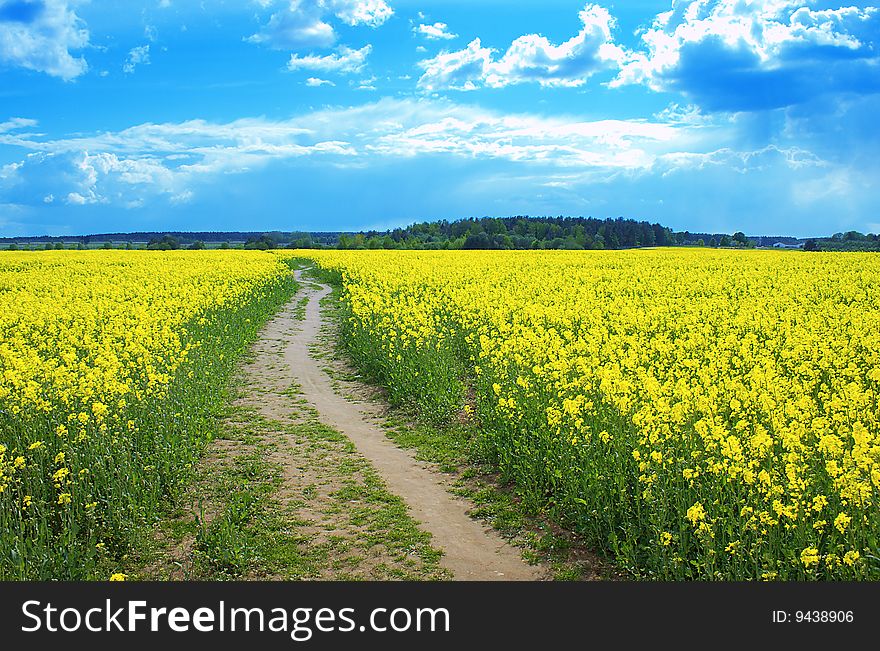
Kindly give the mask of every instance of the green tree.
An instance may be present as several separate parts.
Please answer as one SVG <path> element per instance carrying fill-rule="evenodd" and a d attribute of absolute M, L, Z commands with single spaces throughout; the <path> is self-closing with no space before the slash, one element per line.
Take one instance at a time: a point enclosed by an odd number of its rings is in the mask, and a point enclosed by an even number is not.
<path fill-rule="evenodd" d="M 180 243 L 178 239 L 169 234 L 165 234 L 159 238 L 153 238 L 148 242 L 147 247 L 148 250 L 176 250 L 180 248 Z"/>

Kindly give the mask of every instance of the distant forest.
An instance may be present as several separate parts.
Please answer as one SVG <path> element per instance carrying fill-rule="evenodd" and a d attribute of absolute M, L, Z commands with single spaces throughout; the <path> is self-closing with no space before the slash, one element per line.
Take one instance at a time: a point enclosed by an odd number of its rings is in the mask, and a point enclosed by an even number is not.
<path fill-rule="evenodd" d="M 691 246 L 751 248 L 756 247 L 802 248 L 808 251 L 829 250 L 880 251 L 880 240 L 877 235 L 851 231 L 824 238 L 801 239 L 788 236 L 746 236 L 742 231 L 731 234 L 676 232 L 660 224 L 621 218 L 604 220 L 578 217 L 539 217 L 518 216 L 502 218 L 471 218 L 454 221 L 423 222 L 387 231 L 339 232 L 147 232 L 121 233 L 61 237 L 51 236 L 0 238 L 0 242 L 8 249 L 114 248 L 171 250 L 177 249 L 232 248 L 256 249 L 297 248 L 383 249 L 621 249 L 661 246 Z"/>

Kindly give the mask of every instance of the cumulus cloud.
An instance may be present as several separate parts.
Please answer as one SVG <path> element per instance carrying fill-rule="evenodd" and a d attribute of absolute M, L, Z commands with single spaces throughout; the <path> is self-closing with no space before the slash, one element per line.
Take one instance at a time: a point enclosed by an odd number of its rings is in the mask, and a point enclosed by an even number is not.
<path fill-rule="evenodd" d="M 327 8 L 338 18 L 349 26 L 364 25 L 372 27 L 377 27 L 385 23 L 393 14 L 393 9 L 383 0 L 319 0 L 318 4 Z"/>
<path fill-rule="evenodd" d="M 77 15 L 74 8 L 79 0 L 0 0 L 0 63 L 44 73 L 69 81 L 85 73 L 88 69 L 88 64 L 82 56 L 73 56 L 70 51 L 82 50 L 89 45 L 89 33 L 84 23 Z"/>
<path fill-rule="evenodd" d="M 337 53 L 321 56 L 313 55 L 301 56 L 297 54 L 292 54 L 287 65 L 288 70 L 293 71 L 305 69 L 324 72 L 349 73 L 356 73 L 362 71 L 366 64 L 366 60 L 373 48 L 369 44 L 358 50 L 354 50 L 344 46 L 338 49 Z"/>
<path fill-rule="evenodd" d="M 331 81 L 318 78 L 314 77 L 311 77 L 306 80 L 305 84 L 310 87 L 318 87 L 326 85 L 331 86 L 335 86 L 335 84 Z"/>
<path fill-rule="evenodd" d="M 479 84 L 485 80 L 492 63 L 493 50 L 483 47 L 480 39 L 476 37 L 465 49 L 453 52 L 443 52 L 431 59 L 423 61 L 419 64 L 425 71 L 419 80 L 418 85 L 422 88 L 430 91 L 446 89 L 469 91 L 477 89 Z"/>
<path fill-rule="evenodd" d="M 628 54 L 613 41 L 612 30 L 615 26 L 615 20 L 604 7 L 588 3 L 578 16 L 583 26 L 578 34 L 558 46 L 542 35 L 530 34 L 518 37 L 498 60 L 494 58 L 495 50 L 484 47 L 479 39 L 474 39 L 463 51 L 444 52 L 419 64 L 425 71 L 419 81 L 419 87 L 431 91 L 445 89 L 472 90 L 482 86 L 497 88 L 515 84 L 534 82 L 544 86 L 581 86 L 595 73 L 605 70 L 616 70 L 627 60 Z"/>
<path fill-rule="evenodd" d="M 289 0 L 271 14 L 268 22 L 260 31 L 246 39 L 250 42 L 264 44 L 274 49 L 289 50 L 314 47 L 329 47 L 337 41 L 337 35 L 331 22 L 334 18 L 349 26 L 360 26 L 377 27 L 385 23 L 393 14 L 393 9 L 383 0 Z M 265 8 L 277 4 L 271 0 L 258 0 L 258 4 Z"/>
<path fill-rule="evenodd" d="M 432 25 L 426 24 L 420 24 L 413 29 L 417 34 L 421 35 L 430 40 L 449 40 L 457 38 L 459 36 L 448 31 L 448 24 L 441 22 L 436 22 Z"/>
<path fill-rule="evenodd" d="M 741 0 L 694 0 L 674 3 L 672 10 L 658 15 L 651 27 L 642 34 L 643 51 L 630 53 L 611 87 L 639 83 L 658 91 L 680 91 L 707 110 L 727 111 L 772 109 L 800 104 L 826 93 L 874 93 L 880 91 L 880 81 L 877 37 L 880 32 L 880 11 L 872 7 L 813 10 L 802 0 L 776 0 L 765 2 L 745 2 Z"/>
<path fill-rule="evenodd" d="M 144 45 L 131 49 L 123 66 L 123 71 L 127 74 L 133 73 L 138 65 L 148 65 L 151 63 L 150 58 L 150 45 Z"/>
<path fill-rule="evenodd" d="M 326 47 L 334 44 L 337 38 L 333 27 L 324 20 L 324 10 L 313 2 L 301 0 L 292 0 L 287 7 L 272 14 L 268 22 L 260 31 L 246 39 L 250 42 L 264 44 L 274 49 L 289 50 L 307 47 Z"/>

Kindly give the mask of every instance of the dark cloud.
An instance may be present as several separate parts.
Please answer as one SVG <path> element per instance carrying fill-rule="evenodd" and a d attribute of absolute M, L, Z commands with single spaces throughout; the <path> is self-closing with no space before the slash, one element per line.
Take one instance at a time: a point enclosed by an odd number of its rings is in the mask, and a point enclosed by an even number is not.
<path fill-rule="evenodd" d="M 0 22 L 10 22 L 31 23 L 38 19 L 45 9 L 45 3 L 41 0 L 22 0 L 18 1 L 13 1 L 0 4 Z"/>

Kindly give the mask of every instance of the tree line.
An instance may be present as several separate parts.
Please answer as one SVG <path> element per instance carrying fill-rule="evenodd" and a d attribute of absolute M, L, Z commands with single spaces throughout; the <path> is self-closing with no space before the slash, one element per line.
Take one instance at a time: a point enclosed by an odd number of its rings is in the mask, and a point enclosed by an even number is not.
<path fill-rule="evenodd" d="M 574 217 L 540 217 L 517 216 L 500 218 L 487 217 L 414 223 L 410 226 L 383 231 L 372 230 L 355 233 L 335 232 L 211 232 L 121 233 L 68 237 L 0 238 L 11 249 L 114 248 L 164 250 L 218 248 L 228 248 L 264 250 L 281 248 L 400 249 L 479 249 L 487 250 L 520 249 L 619 249 L 661 246 L 683 246 L 739 248 L 782 246 L 789 248 L 802 246 L 806 250 L 879 250 L 880 242 L 877 235 L 865 235 L 855 231 L 835 234 L 829 238 L 800 239 L 789 236 L 770 236 L 748 237 L 742 231 L 731 234 L 677 232 L 660 224 L 621 218 L 605 219 Z"/>
<path fill-rule="evenodd" d="M 592 218 L 570 217 L 533 218 L 525 216 L 499 218 L 471 218 L 450 222 L 445 220 L 419 223 L 383 232 L 373 231 L 340 235 L 338 247 L 345 249 L 397 249 L 557 249 L 616 249 L 652 246 L 672 246 L 678 243 L 672 230 L 659 224 L 620 218 L 601 220 Z"/>

